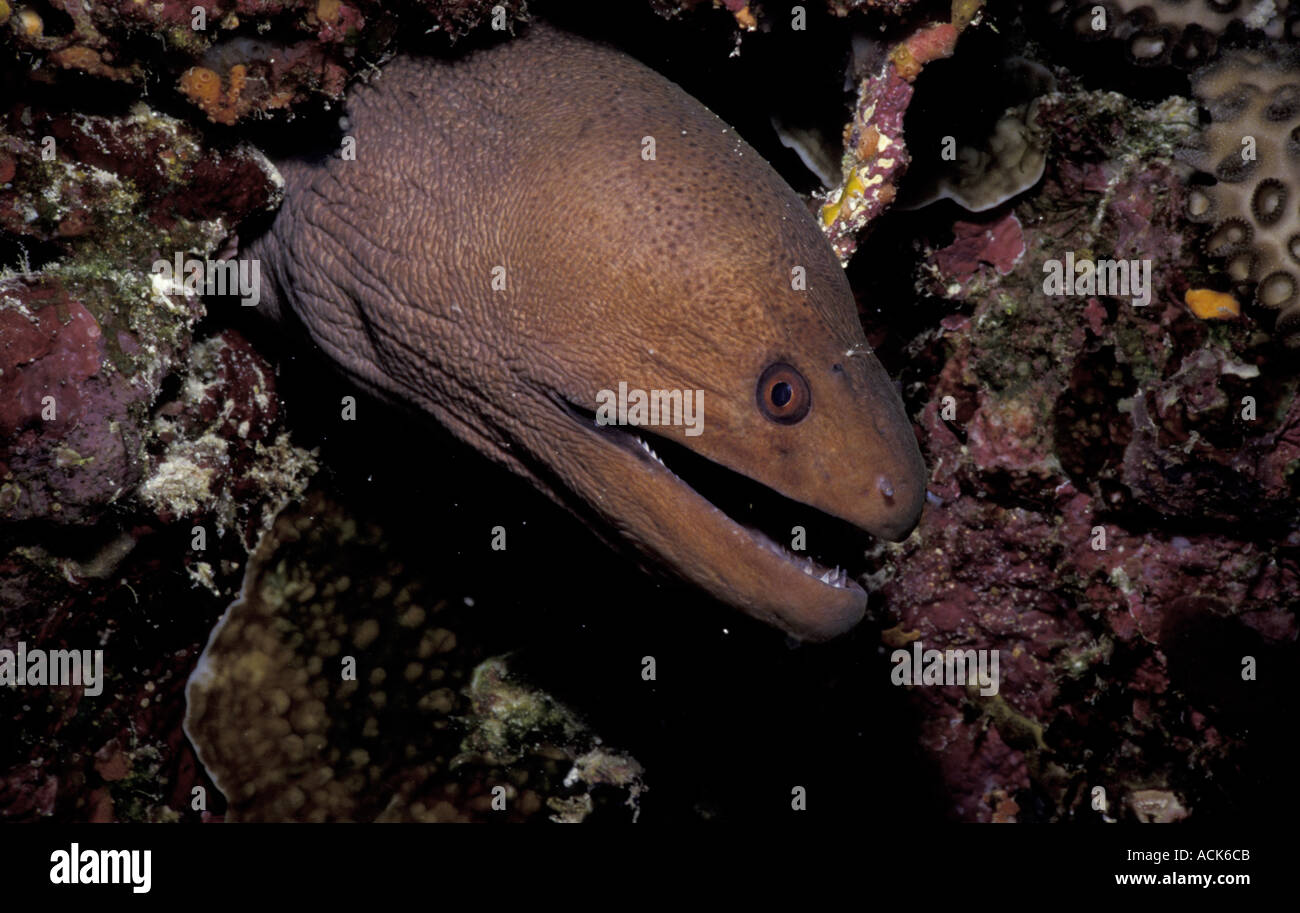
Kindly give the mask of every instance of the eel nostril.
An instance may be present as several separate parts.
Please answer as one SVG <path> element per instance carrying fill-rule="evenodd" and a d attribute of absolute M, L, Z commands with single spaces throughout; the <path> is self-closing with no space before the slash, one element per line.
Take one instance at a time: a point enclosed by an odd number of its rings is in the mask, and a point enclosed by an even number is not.
<path fill-rule="evenodd" d="M 894 490 L 892 482 L 888 477 L 882 474 L 877 477 L 877 487 L 886 499 L 892 499 L 894 495 Z"/>

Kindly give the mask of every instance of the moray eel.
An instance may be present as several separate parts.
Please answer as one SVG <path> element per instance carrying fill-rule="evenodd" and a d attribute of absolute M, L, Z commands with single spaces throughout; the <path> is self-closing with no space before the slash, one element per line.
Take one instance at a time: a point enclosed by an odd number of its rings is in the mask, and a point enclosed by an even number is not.
<path fill-rule="evenodd" d="M 727 125 L 665 77 L 613 49 L 534 23 L 527 35 L 451 61 L 400 56 L 348 94 L 345 127 L 356 154 L 277 162 L 286 183 L 283 208 L 248 253 L 262 260 L 264 309 L 296 314 L 315 343 L 359 386 L 422 410 L 488 456 L 528 479 L 601 530 L 725 602 L 802 639 L 825 639 L 851 628 L 865 612 L 866 594 L 847 574 L 786 550 L 790 529 L 767 535 L 732 519 L 654 453 L 682 447 L 729 472 L 732 483 L 763 486 L 800 505 L 811 520 L 820 511 L 882 538 L 901 539 L 914 528 L 924 500 L 926 471 L 898 394 L 866 342 L 847 280 L 806 207 L 768 164 Z M 631 389 L 703 391 L 703 432 L 688 436 L 686 425 L 597 424 L 598 392 Z"/>

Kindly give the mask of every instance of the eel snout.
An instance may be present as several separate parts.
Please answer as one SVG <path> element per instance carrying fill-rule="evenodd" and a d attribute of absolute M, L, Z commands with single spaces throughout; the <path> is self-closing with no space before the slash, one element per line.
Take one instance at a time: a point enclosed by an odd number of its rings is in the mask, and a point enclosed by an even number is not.
<path fill-rule="evenodd" d="M 727 364 L 753 364 L 749 372 L 735 372 L 733 390 L 712 388 L 696 364 L 676 379 L 705 391 L 706 430 L 693 438 L 674 428 L 599 425 L 582 405 L 568 407 L 569 427 L 554 432 L 574 458 L 565 482 L 621 522 L 624 537 L 723 601 L 802 639 L 821 640 L 843 633 L 862 619 L 868 595 L 845 568 L 860 561 L 870 535 L 899 541 L 917 524 L 925 499 L 926 472 L 911 428 L 888 376 L 859 339 L 854 359 L 826 362 L 806 344 L 770 355 L 771 349 L 739 336 L 721 345 Z M 773 385 L 773 364 L 780 384 L 801 385 L 795 395 L 812 400 L 807 412 L 794 422 L 774 421 L 763 401 Z M 776 308 L 771 322 L 799 312 Z M 783 387 L 774 398 L 789 405 Z"/>

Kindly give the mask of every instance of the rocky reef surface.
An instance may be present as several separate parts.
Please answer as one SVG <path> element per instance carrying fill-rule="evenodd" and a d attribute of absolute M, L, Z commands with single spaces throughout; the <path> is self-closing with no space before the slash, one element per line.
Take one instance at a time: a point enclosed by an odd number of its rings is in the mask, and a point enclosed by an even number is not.
<path fill-rule="evenodd" d="M 405 418 L 363 398 L 357 423 L 338 420 L 346 385 L 227 296 L 166 285 L 151 270 L 157 259 L 225 257 L 280 204 L 279 177 L 262 149 L 329 119 L 348 81 L 403 46 L 442 53 L 558 9 L 474 0 L 157 4 L 0 3 L 5 85 L 15 85 L 0 115 L 0 648 L 104 649 L 104 688 L 0 688 L 0 817 L 15 820 L 648 820 L 790 816 L 792 790 L 806 793 L 808 814 L 990 821 L 1219 820 L 1296 802 L 1284 779 L 1300 597 L 1300 382 L 1288 334 L 1257 275 L 1233 267 L 1260 237 L 1222 240 L 1202 201 L 1234 195 L 1198 169 L 1208 140 L 1219 150 L 1239 145 L 1196 92 L 1196 67 L 1288 45 L 1293 24 L 1228 17 L 1210 42 L 1181 22 L 1169 32 L 1132 4 L 1107 5 L 1109 32 L 1065 4 L 868 0 L 810 5 L 803 33 L 785 11 L 748 3 L 626 2 L 653 42 L 685 42 L 710 64 L 673 74 L 741 129 L 801 189 L 847 268 L 872 343 L 900 384 L 932 474 L 927 512 L 907 542 L 878 546 L 853 570 L 873 593 L 866 623 L 834 644 L 799 647 L 607 552 L 570 519 L 433 430 L 410 439 Z M 998 651 L 1001 685 L 996 695 L 960 685 L 892 686 L 892 655 L 922 648 Z M 765 62 L 791 58 L 799 94 L 823 93 L 823 123 L 793 128 Z M 1122 289 L 1044 284 L 1067 262 L 1125 261 L 1135 282 Z M 320 672 L 361 649 L 385 656 L 352 681 Z M 488 531 L 500 522 L 513 530 L 509 552 L 490 553 Z M 1294 209 L 1294 172 L 1263 162 Z M 1292 125 L 1256 104 L 1282 150 Z M 1295 272 L 1283 239 L 1266 253 L 1278 271 Z M 1300 86 L 1272 64 L 1269 92 Z M 803 165 L 811 160 L 831 163 L 825 187 Z"/>

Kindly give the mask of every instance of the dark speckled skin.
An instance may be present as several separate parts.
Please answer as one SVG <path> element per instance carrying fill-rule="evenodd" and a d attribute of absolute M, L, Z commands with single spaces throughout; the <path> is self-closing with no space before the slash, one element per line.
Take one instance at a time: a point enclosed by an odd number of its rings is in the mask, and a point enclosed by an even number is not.
<path fill-rule="evenodd" d="M 358 157 L 283 165 L 287 199 L 273 226 L 252 248 L 270 279 L 269 307 L 291 307 L 320 346 L 352 377 L 372 390 L 419 407 L 475 446 L 722 600 L 802 638 L 821 639 L 848 629 L 862 616 L 866 595 L 855 585 L 830 587 L 761 543 L 653 460 L 574 417 L 561 400 L 595 411 L 597 391 L 626 382 L 631 388 L 704 390 L 704 434 L 688 438 L 681 427 L 648 428 L 783 494 L 885 537 L 900 538 L 914 528 L 924 500 L 925 469 L 901 402 L 862 334 L 850 288 L 826 241 L 798 197 L 736 133 L 673 83 L 619 52 L 535 24 L 526 36 L 455 62 L 399 58 L 349 96 L 347 111 Z M 760 412 L 754 395 L 760 372 L 777 360 L 802 371 L 812 391 L 812 410 L 800 423 L 779 425 Z M 807 290 L 791 289 L 791 270 L 806 269 Z M 493 268 L 505 267 L 505 290 L 493 290 Z M 641 156 L 646 136 L 655 139 L 655 160 Z"/>

